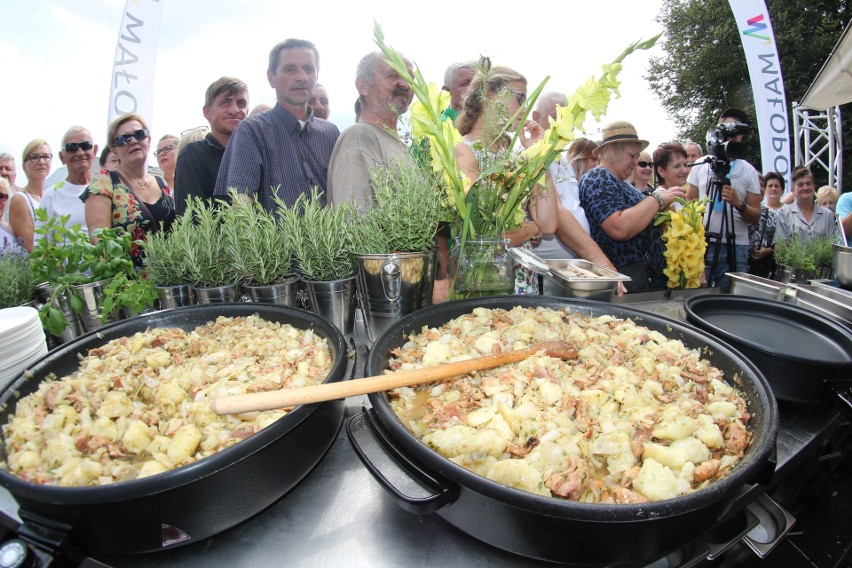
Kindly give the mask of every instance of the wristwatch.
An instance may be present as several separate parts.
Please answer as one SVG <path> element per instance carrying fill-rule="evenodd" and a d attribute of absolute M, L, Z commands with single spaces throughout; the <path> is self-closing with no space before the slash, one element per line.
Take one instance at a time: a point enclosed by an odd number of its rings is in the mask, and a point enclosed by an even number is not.
<path fill-rule="evenodd" d="M 744 199 L 741 203 L 741 204 L 738 208 L 737 206 L 737 211 L 741 213 L 745 211 L 747 208 L 747 204 L 745 200 Z"/>

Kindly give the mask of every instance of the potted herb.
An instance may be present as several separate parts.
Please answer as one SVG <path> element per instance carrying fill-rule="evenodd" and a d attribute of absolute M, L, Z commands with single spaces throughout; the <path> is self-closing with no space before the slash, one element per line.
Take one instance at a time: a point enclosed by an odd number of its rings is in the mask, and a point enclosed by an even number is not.
<path fill-rule="evenodd" d="M 355 281 L 351 255 L 353 244 L 353 227 L 355 212 L 351 204 L 344 203 L 336 207 L 326 207 L 323 203 L 321 194 L 315 187 L 310 194 L 302 194 L 290 209 L 278 198 L 279 216 L 284 230 L 291 238 L 297 267 L 305 283 L 313 311 L 329 319 L 345 333 L 351 333 L 354 327 Z"/>
<path fill-rule="evenodd" d="M 776 278 L 783 283 L 803 283 L 815 277 L 817 267 L 813 253 L 813 249 L 808 240 L 802 238 L 800 234 L 796 233 L 786 239 L 775 244 L 775 260 L 778 267 Z"/>
<path fill-rule="evenodd" d="M 198 198 L 194 198 L 192 236 L 186 246 L 187 259 L 191 281 L 198 302 L 203 304 L 212 303 L 234 302 L 238 300 L 240 275 L 237 269 L 237 263 L 228 244 L 237 228 L 228 224 L 225 213 L 227 206 L 222 203 L 209 204 Z"/>
<path fill-rule="evenodd" d="M 257 302 L 296 305 L 298 282 L 298 277 L 294 275 L 291 236 L 277 216 L 265 210 L 257 199 L 240 196 L 231 192 L 231 205 L 225 213 L 225 222 L 233 228 L 232 237 L 226 244 L 246 289 L 253 301 Z"/>
<path fill-rule="evenodd" d="M 34 299 L 35 287 L 35 282 L 27 253 L 22 249 L 13 249 L 0 253 L 0 308 L 12 307 L 31 303 Z"/>
<path fill-rule="evenodd" d="M 195 238 L 193 221 L 194 215 L 193 203 L 188 201 L 185 213 L 175 219 L 168 234 L 160 231 L 149 234 L 144 244 L 146 269 L 150 280 L 154 283 L 162 308 L 175 308 L 193 304 L 192 276 L 189 259 L 189 250 L 192 242 Z"/>
<path fill-rule="evenodd" d="M 371 171 L 371 183 L 374 193 L 372 206 L 357 223 L 354 244 L 357 288 L 370 339 L 374 341 L 386 329 L 401 317 L 430 304 L 434 283 L 436 253 L 434 240 L 441 214 L 440 194 L 435 190 L 439 185 L 438 176 L 427 170 L 422 170 L 412 162 L 401 162 L 390 168 L 381 168 Z"/>

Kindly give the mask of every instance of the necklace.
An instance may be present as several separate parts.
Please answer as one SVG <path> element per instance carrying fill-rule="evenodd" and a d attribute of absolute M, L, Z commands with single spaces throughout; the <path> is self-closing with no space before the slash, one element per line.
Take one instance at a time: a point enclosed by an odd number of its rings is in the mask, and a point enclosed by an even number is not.
<path fill-rule="evenodd" d="M 130 175 L 125 175 L 125 176 L 129 183 L 135 185 L 140 193 L 144 192 L 146 188 L 146 177 L 143 173 L 143 177 L 134 179 L 129 176 Z"/>
<path fill-rule="evenodd" d="M 40 203 L 41 195 L 34 193 L 30 188 L 28 184 L 23 191 L 32 198 L 36 203 Z"/>

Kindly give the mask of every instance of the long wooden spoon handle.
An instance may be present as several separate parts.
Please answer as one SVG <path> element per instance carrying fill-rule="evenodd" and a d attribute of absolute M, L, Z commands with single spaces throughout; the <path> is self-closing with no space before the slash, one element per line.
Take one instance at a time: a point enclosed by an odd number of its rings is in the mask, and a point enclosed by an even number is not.
<path fill-rule="evenodd" d="M 234 414 L 288 407 L 332 400 L 387 390 L 405 386 L 411 386 L 463 375 L 476 371 L 489 369 L 520 361 L 541 351 L 550 356 L 565 359 L 577 358 L 577 351 L 565 341 L 550 341 L 536 344 L 525 349 L 408 371 L 398 371 L 393 373 L 341 382 L 336 382 L 297 388 L 220 397 L 211 401 L 211 409 L 219 415 Z"/>

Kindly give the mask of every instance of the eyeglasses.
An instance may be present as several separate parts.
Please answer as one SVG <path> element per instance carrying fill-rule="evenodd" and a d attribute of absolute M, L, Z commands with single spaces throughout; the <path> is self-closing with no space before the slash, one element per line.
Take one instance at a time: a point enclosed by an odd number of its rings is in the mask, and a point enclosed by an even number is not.
<path fill-rule="evenodd" d="M 176 145 L 172 144 L 170 145 L 164 146 L 164 147 L 153 152 L 153 156 L 157 157 L 162 154 L 166 154 L 166 153 L 170 152 L 176 148 Z"/>
<path fill-rule="evenodd" d="M 66 153 L 76 153 L 78 149 L 82 149 L 84 152 L 89 151 L 93 149 L 93 143 L 90 141 L 85 141 L 81 142 L 77 142 L 67 143 L 63 146 Z"/>
<path fill-rule="evenodd" d="M 642 168 L 652 168 L 654 164 L 651 162 L 644 161 L 641 161 L 637 162 L 638 166 Z"/>
<path fill-rule="evenodd" d="M 525 101 L 527 97 L 526 93 L 525 93 L 518 91 L 512 90 L 510 89 L 517 101 L 519 106 L 524 104 Z"/>
<path fill-rule="evenodd" d="M 27 157 L 27 160 L 32 163 L 36 163 L 42 161 L 48 162 L 52 160 L 53 155 L 48 153 L 46 154 L 32 154 Z"/>
<path fill-rule="evenodd" d="M 114 145 L 119 147 L 124 146 L 129 144 L 132 139 L 135 139 L 139 142 L 149 137 L 149 133 L 147 129 L 143 128 L 127 134 L 119 135 L 114 138 Z"/>

